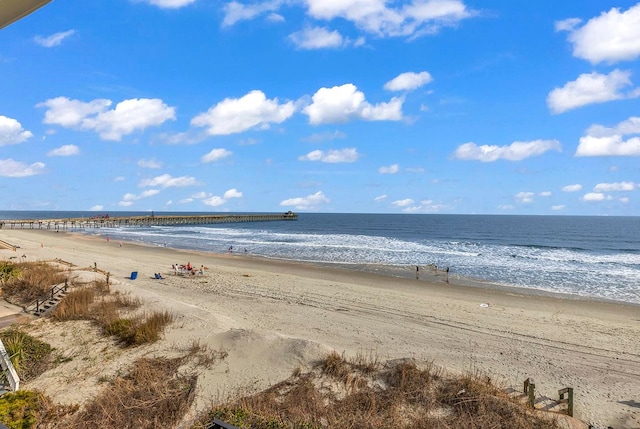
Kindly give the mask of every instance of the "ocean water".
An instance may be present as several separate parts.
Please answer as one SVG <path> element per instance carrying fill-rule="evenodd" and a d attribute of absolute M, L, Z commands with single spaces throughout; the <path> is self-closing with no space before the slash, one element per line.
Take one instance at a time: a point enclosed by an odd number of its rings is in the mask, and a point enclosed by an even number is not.
<path fill-rule="evenodd" d="M 171 227 L 167 226 L 151 227 L 107 228 L 83 231 L 117 240 L 130 240 L 152 245 L 224 253 L 232 246 L 234 251 L 263 257 L 319 263 L 360 266 L 374 264 L 406 269 L 407 276 L 412 275 L 415 265 L 435 264 L 441 267 L 449 267 L 452 275 L 508 286 L 571 294 L 640 304 L 640 217 L 526 216 L 486 215 L 329 214 L 300 213 L 297 221 L 248 223 Z M 91 217 L 95 212 L 0 212 L 0 219 Z M 110 216 L 145 215 L 150 213 L 117 212 Z M 199 214 L 198 213 L 161 213 L 163 214 Z"/>

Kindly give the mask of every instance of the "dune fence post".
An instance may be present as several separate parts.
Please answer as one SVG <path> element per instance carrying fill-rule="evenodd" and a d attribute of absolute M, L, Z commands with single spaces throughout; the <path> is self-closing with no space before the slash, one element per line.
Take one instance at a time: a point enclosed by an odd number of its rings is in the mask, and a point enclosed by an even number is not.
<path fill-rule="evenodd" d="M 535 408 L 535 384 L 533 378 L 529 377 L 524 382 L 524 393 L 527 394 L 528 398 L 528 404 L 533 408 Z"/>
<path fill-rule="evenodd" d="M 573 417 L 574 409 L 574 397 L 573 388 L 567 387 L 559 390 L 559 402 L 567 402 L 567 414 L 571 417 Z M 567 395 L 567 399 L 563 398 L 566 393 Z"/>

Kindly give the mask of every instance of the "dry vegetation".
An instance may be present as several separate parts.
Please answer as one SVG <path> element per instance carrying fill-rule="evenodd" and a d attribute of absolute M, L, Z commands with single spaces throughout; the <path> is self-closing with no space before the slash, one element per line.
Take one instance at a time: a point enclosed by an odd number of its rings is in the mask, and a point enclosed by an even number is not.
<path fill-rule="evenodd" d="M 98 324 L 106 335 L 115 336 L 124 346 L 135 346 L 154 342 L 158 340 L 165 327 L 173 321 L 173 315 L 167 311 L 146 313 L 134 313 L 143 304 L 139 299 L 118 293 L 112 294 L 108 284 L 102 280 L 72 291 L 68 294 L 64 298 L 51 314 L 52 318 L 58 321 L 73 320 L 91 320 Z"/>
<path fill-rule="evenodd" d="M 558 427 L 555 422 L 534 415 L 522 405 L 515 402 L 487 378 L 476 376 L 449 377 L 443 375 L 442 371 L 431 366 L 421 370 L 411 361 L 402 360 L 382 366 L 375 360 L 367 360 L 359 357 L 351 361 L 333 352 L 323 360 L 314 371 L 303 374 L 298 371 L 289 379 L 255 395 L 244 397 L 213 408 L 194 428 L 202 428 L 215 417 L 240 428 L 265 429 L 295 428 L 300 429 L 341 428 L 365 429 L 384 428 L 402 429 L 407 428 L 418 429 L 425 428 L 454 429 L 489 428 L 550 429 Z"/>
<path fill-rule="evenodd" d="M 0 262 L 0 287 L 2 288 L 3 298 L 15 305 L 25 307 L 33 303 L 37 300 L 45 298 L 50 293 L 51 287 L 65 282 L 67 276 L 64 270 L 45 262 L 23 262 L 19 263 L 5 262 Z"/>
<path fill-rule="evenodd" d="M 181 375 L 177 370 L 184 361 L 195 360 L 197 365 L 210 365 L 227 355 L 211 351 L 194 343 L 181 358 L 171 359 L 159 358 L 138 360 L 126 375 L 116 377 L 105 391 L 92 401 L 78 414 L 78 406 L 57 406 L 41 392 L 23 390 L 3 395 L 0 399 L 0 420 L 11 428 L 28 428 L 45 427 L 56 428 L 113 427 L 114 421 L 117 427 L 143 428 L 172 427 L 186 413 L 193 399 L 196 376 L 192 374 Z M 109 285 L 104 281 L 95 281 L 85 284 L 72 283 L 73 288 L 49 315 L 56 321 L 79 320 L 90 320 L 99 325 L 105 335 L 115 336 L 123 346 L 134 346 L 157 341 L 166 326 L 174 320 L 169 312 L 135 312 L 143 304 L 139 299 L 117 293 L 111 293 Z M 52 285 L 63 283 L 67 277 L 64 271 L 46 263 L 3 263 L 0 267 L 0 280 L 4 296 L 8 301 L 25 306 L 48 295 Z M 29 381 L 56 365 L 51 346 L 19 329 L 12 327 L 0 332 L 0 336 L 22 381 Z"/>
<path fill-rule="evenodd" d="M 170 428 L 175 426 L 187 412 L 194 398 L 197 377 L 194 373 L 180 374 L 178 370 L 185 358 L 155 358 L 153 359 L 141 359 L 135 362 L 127 375 L 118 377 L 79 413 L 59 427 L 78 429 L 111 427 L 118 428 Z"/>

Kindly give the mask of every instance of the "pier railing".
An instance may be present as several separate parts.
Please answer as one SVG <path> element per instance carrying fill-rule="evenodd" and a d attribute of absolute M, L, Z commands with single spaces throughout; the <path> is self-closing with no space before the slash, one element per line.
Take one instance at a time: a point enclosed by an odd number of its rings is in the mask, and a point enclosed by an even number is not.
<path fill-rule="evenodd" d="M 160 215 L 138 216 L 125 216 L 121 217 L 105 215 L 86 218 L 40 219 L 5 220 L 0 222 L 0 228 L 11 229 L 37 229 L 56 230 L 128 227 L 134 226 L 141 227 L 149 226 L 198 225 L 225 223 L 256 222 L 297 220 L 298 215 L 290 211 L 282 214 L 235 214 L 189 215 Z"/>

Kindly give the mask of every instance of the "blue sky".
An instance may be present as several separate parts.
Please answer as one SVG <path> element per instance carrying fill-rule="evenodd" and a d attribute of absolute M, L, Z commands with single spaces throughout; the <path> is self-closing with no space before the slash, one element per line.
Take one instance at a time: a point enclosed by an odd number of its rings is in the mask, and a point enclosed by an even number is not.
<path fill-rule="evenodd" d="M 598 215 L 640 215 L 640 2 L 619 0 L 491 0 L 276 0 L 262 1 L 161 0 L 55 1 L 0 31 L 0 166 L 1 210 L 36 210 L 274 212 L 291 210 L 325 212 Z"/>

